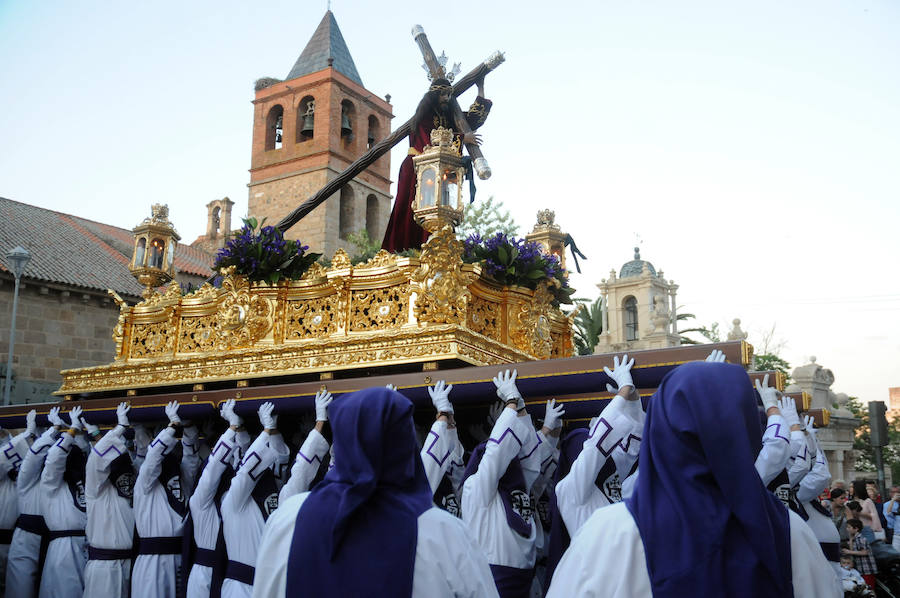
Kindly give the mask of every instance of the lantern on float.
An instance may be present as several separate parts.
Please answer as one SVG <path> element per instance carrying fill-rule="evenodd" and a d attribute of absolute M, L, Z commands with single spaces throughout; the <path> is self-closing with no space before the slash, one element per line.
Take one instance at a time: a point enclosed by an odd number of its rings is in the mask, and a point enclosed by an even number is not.
<path fill-rule="evenodd" d="M 461 222 L 463 215 L 462 182 L 465 175 L 465 168 L 461 152 L 461 147 L 452 130 L 441 127 L 431 131 L 431 144 L 425 146 L 421 154 L 413 157 L 413 163 L 416 171 L 417 187 L 413 208 L 415 221 L 426 230 L 433 232 L 448 224 L 453 228 Z"/>
<path fill-rule="evenodd" d="M 151 209 L 151 217 L 146 219 L 133 230 L 135 241 L 133 255 L 129 269 L 139 283 L 146 287 L 144 298 L 151 296 L 153 289 L 167 283 L 175 277 L 174 259 L 176 247 L 180 238 L 168 218 L 168 206 L 163 204 L 154 204 Z"/>

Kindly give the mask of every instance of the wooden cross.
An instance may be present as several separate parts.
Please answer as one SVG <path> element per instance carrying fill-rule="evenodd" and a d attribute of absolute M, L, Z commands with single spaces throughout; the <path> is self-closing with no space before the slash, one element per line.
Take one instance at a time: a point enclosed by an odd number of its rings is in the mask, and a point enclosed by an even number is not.
<path fill-rule="evenodd" d="M 410 118 L 389 136 L 375 145 L 338 175 L 282 219 L 277 226 L 283 233 L 298 222 L 398 143 L 409 136 L 412 132 L 413 118 Z M 457 126 L 457 131 L 463 134 L 471 130 L 455 98 L 463 93 L 506 60 L 502 52 L 496 50 L 484 61 L 458 80 L 452 87 L 451 96 L 451 113 Z M 478 146 L 474 144 L 466 144 L 467 151 L 473 160 L 476 171 L 481 179 L 490 177 L 490 170 Z M 417 25 L 412 31 L 416 41 L 426 58 L 426 65 L 431 59 L 435 65 L 440 66 L 421 27 Z"/>

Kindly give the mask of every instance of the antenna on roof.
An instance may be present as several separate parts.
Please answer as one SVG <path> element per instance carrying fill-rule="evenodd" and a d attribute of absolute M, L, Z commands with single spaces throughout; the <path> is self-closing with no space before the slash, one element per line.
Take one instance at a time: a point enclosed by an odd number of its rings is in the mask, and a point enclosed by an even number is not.
<path fill-rule="evenodd" d="M 327 0 L 327 10 L 330 11 L 331 11 L 331 0 Z"/>

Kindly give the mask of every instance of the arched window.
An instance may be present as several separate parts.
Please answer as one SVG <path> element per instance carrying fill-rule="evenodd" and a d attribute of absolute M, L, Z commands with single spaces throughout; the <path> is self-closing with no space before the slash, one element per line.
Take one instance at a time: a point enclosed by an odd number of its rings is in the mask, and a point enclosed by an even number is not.
<path fill-rule="evenodd" d="M 380 141 L 378 122 L 377 118 L 373 115 L 370 115 L 368 119 L 367 149 L 371 149 L 375 144 L 376 142 Z"/>
<path fill-rule="evenodd" d="M 366 207 L 366 229 L 370 240 L 376 240 L 379 236 L 379 205 L 378 198 L 373 193 L 367 196 Z"/>
<path fill-rule="evenodd" d="M 340 134 L 343 146 L 347 149 L 352 148 L 353 134 L 355 127 L 355 109 L 352 103 L 348 100 L 342 100 L 341 105 Z"/>
<path fill-rule="evenodd" d="M 146 238 L 140 237 L 137 241 L 135 250 L 134 259 L 134 267 L 142 267 L 144 264 L 144 260 L 146 245 Z"/>
<path fill-rule="evenodd" d="M 339 222 L 339 235 L 341 239 L 346 239 L 353 230 L 354 212 L 354 195 L 352 189 L 348 186 L 344 186 L 341 190 L 340 199 Z"/>
<path fill-rule="evenodd" d="M 282 145 L 283 114 L 284 112 L 282 105 L 275 105 L 269 111 L 266 122 L 266 137 L 265 150 L 281 149 Z"/>
<path fill-rule="evenodd" d="M 151 241 L 149 251 L 147 267 L 162 269 L 163 267 L 163 255 L 165 246 L 162 239 L 156 238 Z"/>
<path fill-rule="evenodd" d="M 300 102 L 297 109 L 296 128 L 297 128 L 296 137 L 297 144 L 298 143 L 314 138 L 314 122 L 315 102 L 313 96 L 305 96 Z"/>
<path fill-rule="evenodd" d="M 625 340 L 628 341 L 638 340 L 638 312 L 637 301 L 634 296 L 629 296 L 624 301 L 625 331 Z"/>

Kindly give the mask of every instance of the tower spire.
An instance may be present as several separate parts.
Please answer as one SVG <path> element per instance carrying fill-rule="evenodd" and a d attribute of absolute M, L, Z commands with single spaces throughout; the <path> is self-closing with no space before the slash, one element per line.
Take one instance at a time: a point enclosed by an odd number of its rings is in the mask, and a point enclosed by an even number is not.
<path fill-rule="evenodd" d="M 334 16 L 331 11 L 330 0 L 328 0 L 328 9 L 306 46 L 285 79 L 290 80 L 331 67 L 362 86 L 362 82 L 351 55 Z M 334 59 L 330 65 L 329 58 Z"/>

